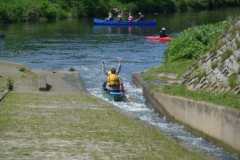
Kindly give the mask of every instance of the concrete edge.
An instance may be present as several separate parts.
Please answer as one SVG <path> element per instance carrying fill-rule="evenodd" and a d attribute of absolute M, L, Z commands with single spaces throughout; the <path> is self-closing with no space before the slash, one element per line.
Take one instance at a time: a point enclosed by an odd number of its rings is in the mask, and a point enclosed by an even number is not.
<path fill-rule="evenodd" d="M 217 105 L 209 104 L 203 102 L 199 102 L 180 97 L 163 94 L 154 92 L 149 86 L 142 78 L 140 74 L 144 72 L 132 72 L 132 80 L 135 85 L 139 88 L 143 88 L 143 95 L 147 103 L 151 105 L 156 111 L 161 113 L 167 116 L 170 120 L 184 125 L 187 130 L 196 135 L 201 136 L 218 145 L 222 147 L 228 151 L 232 153 L 236 153 L 240 158 L 240 149 L 239 145 L 240 139 L 240 135 L 238 131 L 240 130 L 240 111 L 235 109 L 225 108 L 227 107 Z M 193 118 L 200 119 L 200 122 L 196 123 L 190 122 L 187 121 L 192 121 Z M 194 108 L 190 116 L 186 110 L 190 110 Z M 202 110 L 201 115 L 205 115 L 202 117 L 199 116 L 199 108 Z M 172 103 L 164 103 L 165 99 L 167 99 Z M 208 122 L 215 119 L 216 122 L 212 124 Z M 211 132 L 209 130 L 209 126 L 213 128 Z M 231 133 L 231 139 L 227 133 L 227 132 Z M 191 107 L 184 107 L 189 104 Z M 214 125 L 218 125 L 215 130 Z M 226 128 L 223 128 L 225 124 Z M 176 103 L 181 103 L 180 105 Z M 196 106 L 198 107 L 196 110 Z M 207 109 L 207 113 L 205 113 Z"/>
<path fill-rule="evenodd" d="M 0 101 L 2 101 L 2 99 L 6 96 L 9 91 L 7 88 L 0 96 Z"/>

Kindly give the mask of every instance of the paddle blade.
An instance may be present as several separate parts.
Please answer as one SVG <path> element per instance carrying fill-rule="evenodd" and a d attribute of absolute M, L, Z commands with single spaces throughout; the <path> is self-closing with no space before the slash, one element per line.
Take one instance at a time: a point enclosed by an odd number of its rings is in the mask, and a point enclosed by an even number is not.
<path fill-rule="evenodd" d="M 131 100 L 125 92 L 125 97 L 127 98 L 129 102 L 132 102 L 132 98 Z"/>

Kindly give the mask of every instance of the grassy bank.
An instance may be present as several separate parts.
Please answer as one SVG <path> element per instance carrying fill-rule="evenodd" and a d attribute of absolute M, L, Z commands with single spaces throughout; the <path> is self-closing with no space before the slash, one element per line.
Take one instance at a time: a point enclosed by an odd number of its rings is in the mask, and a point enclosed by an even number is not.
<path fill-rule="evenodd" d="M 160 86 L 154 85 L 153 81 L 154 82 L 166 82 L 170 80 L 179 80 L 183 73 L 193 64 L 194 60 L 189 60 L 185 61 L 179 61 L 165 64 L 162 66 L 154 68 L 149 69 L 147 72 L 141 73 L 143 78 L 149 85 L 154 91 L 177 96 L 183 97 L 194 100 L 199 101 L 207 102 L 232 108 L 236 109 L 240 109 L 240 96 L 234 94 L 230 92 L 222 93 L 216 92 L 214 93 L 204 89 L 203 90 L 199 90 L 193 91 L 189 90 L 186 85 L 175 84 Z M 171 74 L 175 74 L 178 76 L 175 78 L 171 78 L 164 76 L 160 76 L 158 75 L 162 73 Z"/>
<path fill-rule="evenodd" d="M 63 159 L 67 158 L 98 159 L 147 159 L 151 160 L 158 159 L 166 159 L 170 160 L 181 159 L 205 159 L 197 153 L 187 151 L 177 140 L 171 139 L 157 129 L 141 122 L 138 118 L 132 117 L 128 115 L 128 118 L 117 109 L 115 109 L 110 105 L 96 98 L 81 95 L 41 94 L 10 92 L 0 103 L 0 156 L 1 159 L 21 158 L 26 159 L 33 159 L 37 157 L 44 158 Z"/>
<path fill-rule="evenodd" d="M 176 81 L 184 78 L 183 76 L 194 62 L 201 56 L 205 54 L 209 50 L 213 50 L 212 44 L 218 41 L 218 37 L 222 34 L 226 34 L 226 32 L 230 27 L 233 24 L 237 21 L 237 17 L 229 17 L 227 20 L 216 24 L 205 25 L 187 29 L 181 33 L 178 37 L 173 38 L 164 54 L 165 54 L 165 61 L 163 65 L 158 67 L 149 69 L 147 72 L 142 73 L 143 79 L 148 82 L 152 89 L 158 92 L 179 96 L 194 100 L 207 102 L 237 109 L 240 109 L 240 95 L 236 95 L 230 92 L 211 92 L 207 89 L 197 90 L 193 91 L 188 89 L 186 85 L 182 85 L 178 83 L 167 84 L 168 81 Z M 166 85 L 162 86 L 157 86 L 152 82 L 161 82 L 159 81 L 166 82 Z M 206 73 L 205 73 L 198 73 L 199 82 Z M 173 78 L 166 76 L 168 74 L 174 74 L 177 76 Z M 238 32 L 234 32 L 235 34 Z"/>

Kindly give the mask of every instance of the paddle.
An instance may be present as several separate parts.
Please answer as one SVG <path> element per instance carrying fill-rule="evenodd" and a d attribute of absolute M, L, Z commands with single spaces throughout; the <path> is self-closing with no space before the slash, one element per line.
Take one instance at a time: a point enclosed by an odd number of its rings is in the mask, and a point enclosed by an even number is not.
<path fill-rule="evenodd" d="M 132 101 L 124 91 L 125 98 L 126 97 L 127 98 L 129 102 L 133 102 Z"/>

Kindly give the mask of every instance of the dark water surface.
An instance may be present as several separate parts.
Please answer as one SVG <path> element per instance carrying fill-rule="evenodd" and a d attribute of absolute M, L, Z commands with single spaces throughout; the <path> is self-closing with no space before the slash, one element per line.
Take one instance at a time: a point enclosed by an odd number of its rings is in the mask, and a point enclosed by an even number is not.
<path fill-rule="evenodd" d="M 72 19 L 54 22 L 34 23 L 0 24 L 0 34 L 5 34 L 5 39 L 0 39 L 0 60 L 16 62 L 22 63 L 32 68 L 67 70 L 72 67 L 76 69 L 81 75 L 87 89 L 91 93 L 143 119 L 182 140 L 183 140 L 216 157 L 223 160 L 239 159 L 235 154 L 231 154 L 205 140 L 201 137 L 197 137 L 184 130 L 184 127 L 174 123 L 168 122 L 164 116 L 156 113 L 151 107 L 146 104 L 141 89 L 136 88 L 131 79 L 132 72 L 141 71 L 156 66 L 161 65 L 164 60 L 164 52 L 168 44 L 155 41 L 146 40 L 145 37 L 151 35 L 157 35 L 162 27 L 166 27 L 169 34 L 173 35 L 177 35 L 182 31 L 187 28 L 202 24 L 213 23 L 225 20 L 227 16 L 231 15 L 240 16 L 240 8 L 229 8 L 225 9 L 197 12 L 191 12 L 168 14 L 145 14 L 147 19 L 157 19 L 157 25 L 149 27 L 134 26 L 134 27 L 93 26 L 93 18 L 83 19 Z M 107 69 L 114 65 L 116 68 L 120 57 L 123 61 L 122 71 L 119 76 L 123 79 L 128 95 L 132 98 L 133 103 L 120 102 L 116 103 L 104 95 L 101 90 L 101 85 L 106 78 L 101 69 L 101 61 L 105 60 Z"/>

